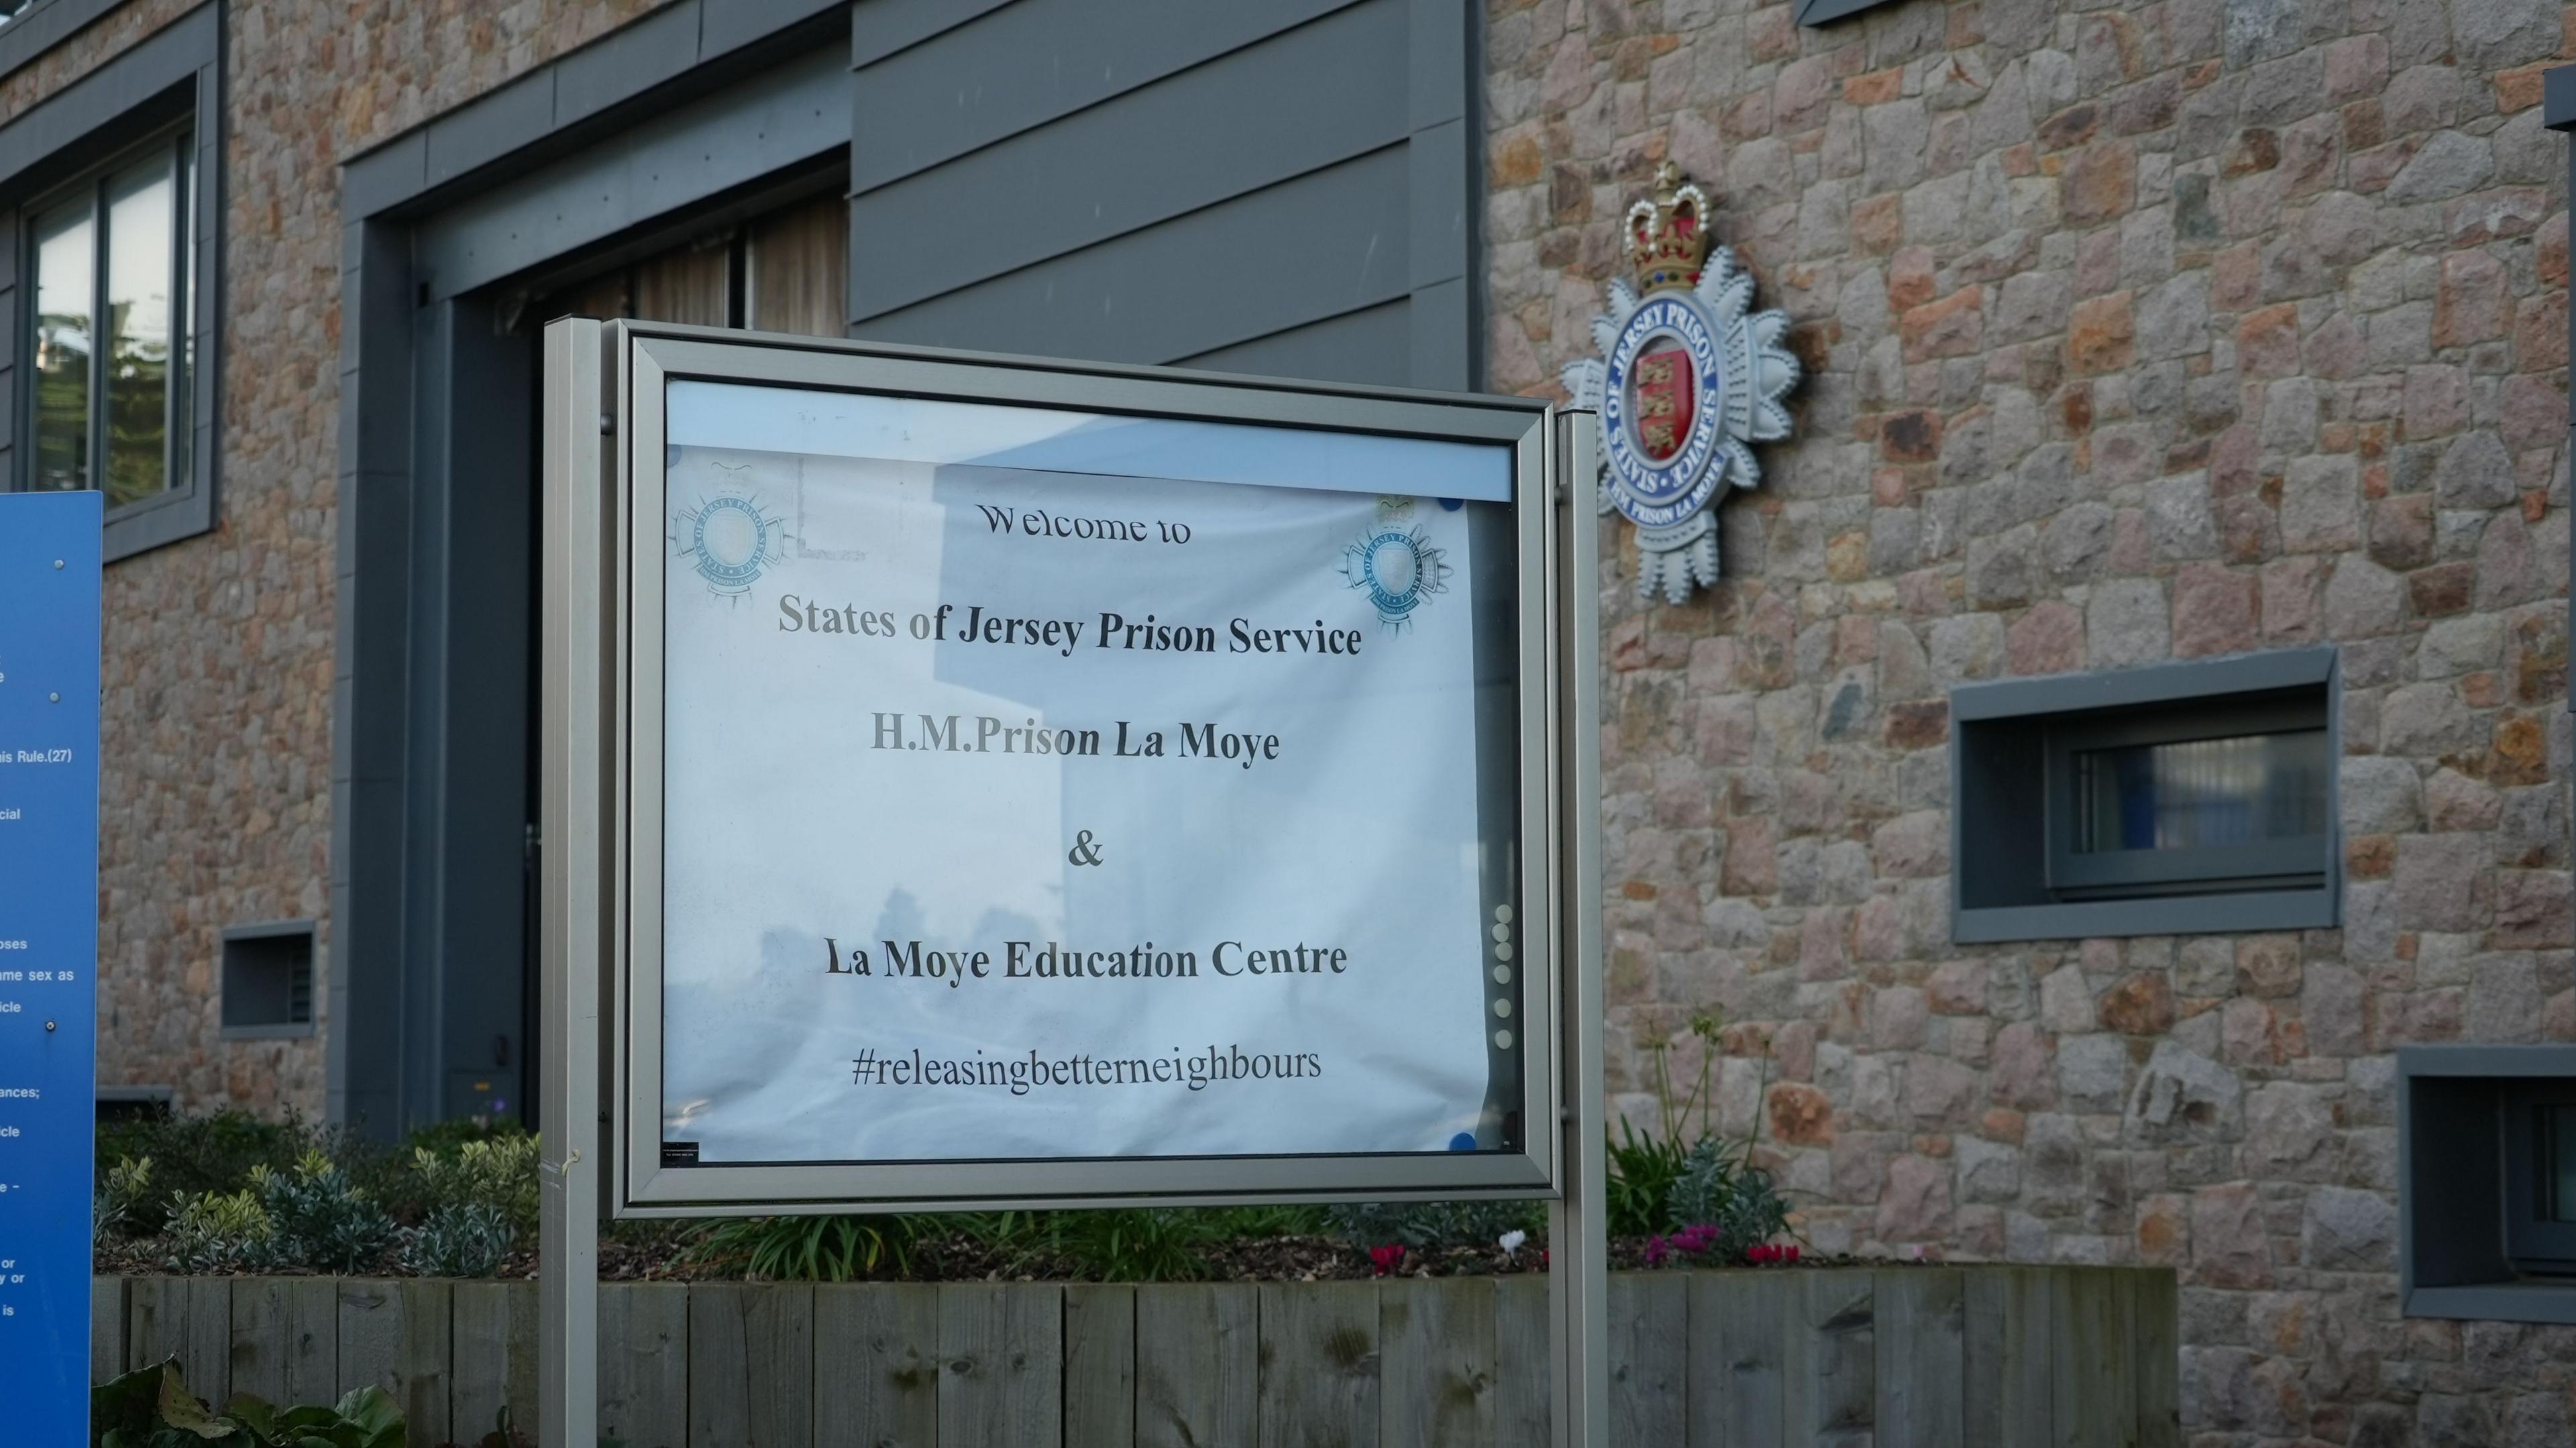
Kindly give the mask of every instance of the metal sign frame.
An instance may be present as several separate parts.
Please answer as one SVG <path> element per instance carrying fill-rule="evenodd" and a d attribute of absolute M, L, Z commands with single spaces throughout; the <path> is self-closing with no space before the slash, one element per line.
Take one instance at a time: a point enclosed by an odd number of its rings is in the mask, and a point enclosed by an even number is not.
<path fill-rule="evenodd" d="M 1596 511 L 1591 419 L 1532 400 L 1337 386 L 643 323 L 560 319 L 545 331 L 542 840 L 544 1442 L 596 1441 L 596 1223 L 610 1217 L 1506 1197 L 1550 1200 L 1561 1444 L 1601 1442 L 1584 1424 L 1603 1418 L 1599 881 Z M 662 633 L 667 384 L 683 379 L 1468 442 L 1508 448 L 1512 460 L 1519 790 L 1522 1142 L 1505 1152 L 664 1167 L 661 1161 Z"/>

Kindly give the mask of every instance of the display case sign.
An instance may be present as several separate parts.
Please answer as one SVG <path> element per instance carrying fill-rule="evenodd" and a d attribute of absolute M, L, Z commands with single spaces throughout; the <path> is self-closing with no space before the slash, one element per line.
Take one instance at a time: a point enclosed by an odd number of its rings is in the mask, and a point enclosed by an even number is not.
<path fill-rule="evenodd" d="M 97 912 L 101 497 L 100 493 L 0 493 L 0 1405 L 6 1405 L 8 1441 L 36 1448 L 76 1448 L 88 1442 Z"/>
<path fill-rule="evenodd" d="M 775 350 L 641 338 L 629 420 L 634 641 L 629 1171 L 639 1201 L 789 1200 L 925 1189 L 923 1167 L 991 1169 L 948 1180 L 954 1193 L 1225 1191 L 1239 1162 L 1294 1162 L 1312 1186 L 1547 1186 L 1532 1110 L 1546 1092 L 1547 949 L 1543 787 L 1547 632 L 1529 603 L 1548 542 L 1537 492 L 1543 408 L 1388 406 L 1343 428 L 1183 411 L 1168 382 L 1121 398 L 1031 395 L 1030 378 L 996 377 L 998 396 L 897 394 L 758 375 Z"/>

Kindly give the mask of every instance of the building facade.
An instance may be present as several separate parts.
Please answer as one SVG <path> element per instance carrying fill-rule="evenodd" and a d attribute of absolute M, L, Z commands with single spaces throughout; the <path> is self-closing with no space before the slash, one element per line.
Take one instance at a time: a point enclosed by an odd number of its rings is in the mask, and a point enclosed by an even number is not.
<path fill-rule="evenodd" d="M 1713 193 L 1712 229 L 1794 321 L 1796 435 L 1763 447 L 1764 486 L 1719 503 L 1722 579 L 1681 604 L 1639 602 L 1629 529 L 1608 527 L 1605 754 L 1613 1091 L 1643 1119 L 1657 1061 L 1695 1077 L 1694 1015 L 1723 1013 L 1716 1118 L 1759 1141 L 1826 1251 L 2174 1265 L 2183 1280 L 2186 1427 L 2206 1444 L 2564 1443 L 2576 1422 L 2576 1327 L 2428 1313 L 2449 1268 L 2399 1269 L 2440 1205 L 2407 1184 L 2402 1102 L 2447 1046 L 2576 1044 L 2568 808 L 2567 154 L 2546 69 L 2572 53 L 2554 0 L 1355 0 L 1088 6 L 1069 0 L 699 0 L 410 7 L 281 0 L 33 0 L 0 25 L 6 484 L 109 491 L 101 1086 L 396 1127 L 527 1104 L 529 920 L 535 328 L 575 311 L 1412 386 L 1549 393 L 1628 267 L 1619 220 L 1668 159 Z M 2267 731 L 2309 742 L 2265 767 L 2325 806 L 2281 835 L 2308 850 L 2219 880 L 2101 883 L 2014 796 L 2017 765 Z"/>

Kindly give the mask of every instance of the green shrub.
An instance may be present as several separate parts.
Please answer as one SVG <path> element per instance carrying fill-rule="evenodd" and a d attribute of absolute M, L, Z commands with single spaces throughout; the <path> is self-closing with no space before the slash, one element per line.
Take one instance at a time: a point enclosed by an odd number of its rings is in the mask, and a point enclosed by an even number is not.
<path fill-rule="evenodd" d="M 272 1262 L 276 1229 L 255 1192 L 247 1189 L 226 1195 L 204 1192 L 193 1195 L 173 1193 L 168 1206 L 167 1223 L 161 1235 L 166 1267 L 174 1272 L 202 1274 L 261 1270 Z"/>
<path fill-rule="evenodd" d="M 329 1135 L 294 1117 L 272 1123 L 239 1111 L 227 1110 L 199 1117 L 147 1116 L 101 1122 L 97 1129 L 98 1194 L 109 1190 L 108 1176 L 124 1161 L 150 1159 L 155 1186 L 172 1196 L 137 1199 L 123 1225 L 128 1236 L 149 1236 L 161 1231 L 174 1204 L 208 1193 L 229 1193 L 242 1187 L 254 1166 L 285 1170 L 307 1151 L 329 1144 Z"/>
<path fill-rule="evenodd" d="M 344 1169 L 317 1149 L 307 1151 L 288 1172 L 275 1171 L 263 1166 L 252 1169 L 252 1185 L 275 1229 L 271 1250 L 275 1265 L 304 1267 L 331 1273 L 353 1273 L 372 1268 L 396 1236 L 393 1219 L 352 1183 Z"/>
<path fill-rule="evenodd" d="M 1690 1148 L 1671 1195 L 1671 1215 L 1677 1227 L 1714 1226 L 1723 1250 L 1733 1256 L 1787 1233 L 1790 1208 L 1766 1171 L 1750 1163 L 1750 1140 L 1733 1153 L 1717 1138 L 1704 1136 Z"/>
<path fill-rule="evenodd" d="M 731 1219 L 703 1227 L 685 1248 L 689 1259 L 701 1263 L 741 1260 L 747 1276 L 756 1280 L 844 1282 L 905 1269 L 922 1218 L 899 1214 L 888 1216 L 791 1216 Z"/>
<path fill-rule="evenodd" d="M 1332 1206 L 1326 1209 L 1333 1233 L 1354 1247 L 1366 1249 L 1395 1243 L 1419 1252 L 1454 1247 L 1493 1247 L 1506 1232 L 1543 1230 L 1544 1204 L 1525 1201 L 1468 1201 L 1460 1202 L 1367 1203 Z"/>
<path fill-rule="evenodd" d="M 146 1201 L 152 1178 L 152 1160 L 147 1156 L 141 1158 L 121 1157 L 101 1175 L 94 1197 L 93 1218 L 93 1248 L 127 1235 L 130 1222 Z"/>
<path fill-rule="evenodd" d="M 1640 1133 L 1624 1118 L 1607 1146 L 1607 1230 L 1611 1237 L 1652 1237 L 1697 1227 L 1716 1227 L 1724 1252 L 1736 1254 L 1788 1231 L 1789 1209 L 1767 1171 L 1751 1162 L 1752 1138 L 1732 1147 L 1710 1129 L 1711 1063 L 1717 1055 L 1719 1019 L 1711 1013 L 1693 1017 L 1688 1030 L 1703 1044 L 1699 1078 L 1688 1095 L 1676 1101 L 1668 1071 L 1669 1041 L 1652 1045 L 1659 1121 L 1654 1134 Z"/>
<path fill-rule="evenodd" d="M 412 1151 L 412 1171 L 419 1193 L 433 1213 L 464 1208 L 485 1208 L 499 1215 L 518 1233 L 536 1230 L 539 1211 L 538 1161 L 540 1140 L 532 1134 L 511 1133 L 461 1141 L 452 1153 L 423 1146 Z"/>
<path fill-rule="evenodd" d="M 112 1379 L 92 1389 L 91 1448 L 405 1448 L 406 1429 L 401 1411 L 381 1388 L 370 1386 L 351 1391 L 331 1407 L 296 1407 L 281 1411 L 249 1394 L 236 1395 L 219 1416 L 187 1390 L 175 1359 Z"/>
<path fill-rule="evenodd" d="M 419 1276 L 477 1278 L 495 1276 L 520 1236 L 517 1227 L 503 1209 L 486 1203 L 466 1203 L 438 1208 L 422 1224 L 401 1231 L 400 1265 L 403 1271 Z"/>

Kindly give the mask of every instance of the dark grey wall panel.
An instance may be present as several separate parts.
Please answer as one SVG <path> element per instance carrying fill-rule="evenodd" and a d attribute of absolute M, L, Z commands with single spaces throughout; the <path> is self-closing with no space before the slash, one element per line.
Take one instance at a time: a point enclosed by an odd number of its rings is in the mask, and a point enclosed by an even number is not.
<path fill-rule="evenodd" d="M 937 345 L 1466 389 L 1475 386 L 1480 295 L 1475 266 L 1479 201 L 1470 80 L 1477 9 L 1461 0 L 1140 0 L 1110 8 L 1080 0 L 870 0 L 853 11 L 851 334 Z"/>
<path fill-rule="evenodd" d="M 1180 359 L 1180 365 L 1219 371 L 1274 376 L 1292 376 L 1361 384 L 1396 386 L 1416 385 L 1404 364 L 1412 342 L 1411 299 L 1401 299 Z"/>
<path fill-rule="evenodd" d="M 854 134 L 867 138 L 854 157 L 852 190 L 861 192 L 1061 117 L 1353 3 L 1347 0 L 1123 0 L 1109 25 L 1097 0 L 1018 0 L 959 27 L 935 45 L 908 49 L 870 67 L 854 98 Z M 961 73 L 955 57 L 970 48 L 982 63 Z M 858 11 L 862 37 L 880 5 Z M 1401 38 L 1392 49 L 1401 60 Z"/>
<path fill-rule="evenodd" d="M 1054 260 L 868 320 L 855 331 L 884 340 L 1127 362 L 1162 363 L 1245 341 L 1407 294 L 1405 148 L 1394 147 Z"/>
<path fill-rule="evenodd" d="M 853 198 L 851 316 L 865 318 L 1061 254 L 1405 139 L 1405 14 L 1400 0 L 1373 0 L 940 166 Z M 972 217 L 969 226 L 936 225 L 941 245 L 920 245 L 924 217 Z"/>

